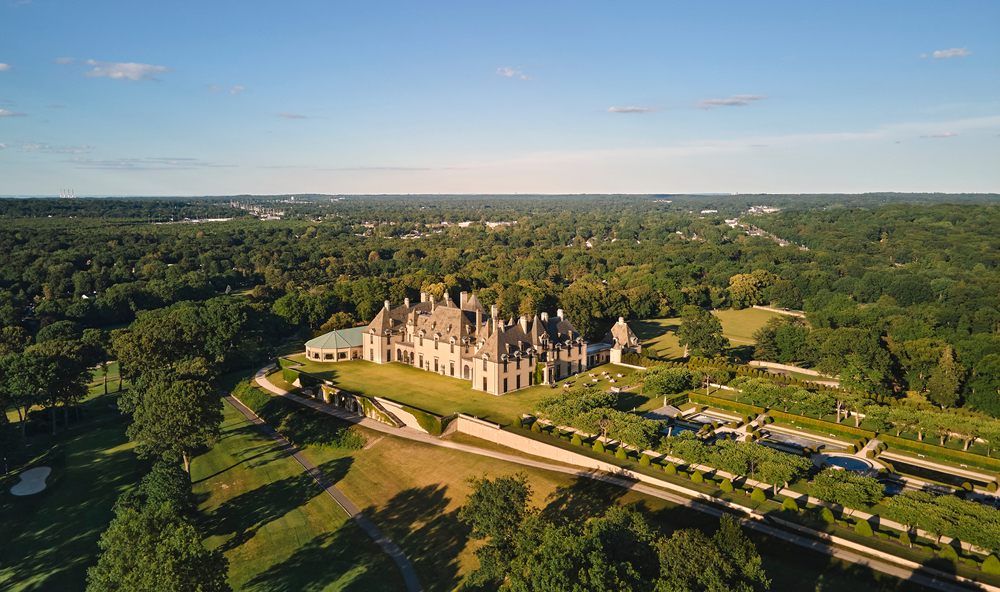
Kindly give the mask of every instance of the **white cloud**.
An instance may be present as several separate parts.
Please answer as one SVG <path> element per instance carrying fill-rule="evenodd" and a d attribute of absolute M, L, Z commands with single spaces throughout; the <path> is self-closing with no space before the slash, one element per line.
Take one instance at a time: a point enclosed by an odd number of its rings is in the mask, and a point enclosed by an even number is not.
<path fill-rule="evenodd" d="M 8 64 L 4 63 L 0 63 L 0 71 L 5 71 L 10 70 L 13 68 Z"/>
<path fill-rule="evenodd" d="M 71 64 L 75 62 L 75 59 L 70 57 L 62 57 L 54 59 L 54 63 L 59 64 Z"/>
<path fill-rule="evenodd" d="M 929 55 L 925 53 L 919 55 L 922 58 L 931 57 L 937 59 L 955 57 L 965 57 L 973 53 L 964 48 L 953 48 L 946 50 L 938 50 Z"/>
<path fill-rule="evenodd" d="M 280 113 L 279 112 L 278 117 L 289 119 L 303 119 L 307 117 L 307 116 L 297 114 L 285 113 Z"/>
<path fill-rule="evenodd" d="M 231 87 L 233 88 L 229 91 L 231 95 L 236 95 L 244 91 L 245 87 L 237 85 L 238 86 Z"/>
<path fill-rule="evenodd" d="M 212 93 L 221 93 L 222 89 L 216 85 L 207 85 L 207 90 Z"/>
<path fill-rule="evenodd" d="M 227 165 L 201 161 L 200 159 L 183 157 L 150 157 L 145 158 L 94 159 L 86 158 L 73 158 L 67 161 L 75 164 L 82 168 L 89 168 L 109 170 L 136 171 L 163 170 L 189 170 L 201 168 L 231 168 L 237 165 Z"/>
<path fill-rule="evenodd" d="M 55 104 L 51 104 L 46 106 L 48 108 L 65 108 L 65 106 L 63 105 Z"/>
<path fill-rule="evenodd" d="M 764 95 L 733 95 L 724 99 L 705 99 L 699 100 L 697 104 L 690 106 L 694 108 L 706 110 L 727 106 L 745 106 L 749 105 L 753 102 L 768 98 Z"/>
<path fill-rule="evenodd" d="M 533 79 L 524 75 L 520 69 L 514 69 L 507 67 L 501 67 L 496 70 L 496 74 L 507 77 L 517 77 L 525 81 L 529 81 Z"/>
<path fill-rule="evenodd" d="M 8 148 L 8 146 L 6 144 L 2 143 L 0 143 L 0 150 L 2 150 Z"/>
<path fill-rule="evenodd" d="M 660 109 L 659 107 L 645 107 L 629 106 L 627 107 L 611 107 L 606 111 L 613 113 L 642 113 L 656 111 Z"/>
<path fill-rule="evenodd" d="M 42 143 L 27 143 L 20 146 L 20 152 L 43 152 L 65 154 L 89 154 L 92 147 L 88 145 L 76 146 L 53 146 Z"/>
<path fill-rule="evenodd" d="M 925 135 L 919 136 L 922 138 L 939 138 L 954 137 L 959 134 L 952 132 L 945 132 L 945 133 L 930 135 Z"/>
<path fill-rule="evenodd" d="M 2 109 L 0 109 L 0 117 L 23 117 L 28 115 L 26 113 L 14 112 Z"/>
<path fill-rule="evenodd" d="M 155 74 L 164 73 L 172 71 L 171 69 L 163 66 L 156 66 L 147 64 L 133 63 L 121 63 L 99 62 L 91 59 L 84 62 L 83 63 L 89 66 L 95 66 L 94 70 L 83 73 L 89 77 L 106 77 L 118 80 L 129 80 L 136 81 L 146 79 L 157 80 L 154 76 Z"/>

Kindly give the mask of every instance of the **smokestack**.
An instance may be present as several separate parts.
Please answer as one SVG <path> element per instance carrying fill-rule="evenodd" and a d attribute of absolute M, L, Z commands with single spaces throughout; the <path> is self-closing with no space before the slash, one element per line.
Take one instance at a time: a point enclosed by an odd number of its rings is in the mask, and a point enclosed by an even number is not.
<path fill-rule="evenodd" d="M 384 303 L 384 309 L 387 311 L 389 311 L 390 307 L 390 302 L 389 300 L 385 300 Z"/>
<path fill-rule="evenodd" d="M 463 291 L 461 292 L 460 293 L 460 307 L 463 308 L 467 302 L 468 292 L 464 291 Z"/>
<path fill-rule="evenodd" d="M 427 298 L 428 296 L 427 292 L 421 292 L 421 303 L 423 303 L 427 302 Z"/>
<path fill-rule="evenodd" d="M 495 304 L 491 306 L 491 319 L 492 327 L 491 334 L 497 332 L 497 321 L 498 309 Z"/>
<path fill-rule="evenodd" d="M 522 332 L 527 333 L 528 328 L 527 326 L 528 320 L 526 316 L 521 316 L 519 320 L 519 322 Z"/>
<path fill-rule="evenodd" d="M 563 309 L 557 309 L 556 315 L 561 319 L 565 318 L 564 317 L 564 313 Z"/>
<path fill-rule="evenodd" d="M 404 304 L 407 309 L 408 310 L 410 306 L 410 300 L 407 296 L 407 298 L 404 298 Z"/>

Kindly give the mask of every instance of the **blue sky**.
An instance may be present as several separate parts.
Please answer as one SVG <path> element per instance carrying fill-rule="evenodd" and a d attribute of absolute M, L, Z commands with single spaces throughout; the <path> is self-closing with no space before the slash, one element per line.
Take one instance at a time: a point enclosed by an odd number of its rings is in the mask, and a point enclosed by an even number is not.
<path fill-rule="evenodd" d="M 70 187 L 79 195 L 198 195 L 290 193 L 513 193 L 846 192 L 887 191 L 1000 192 L 1000 2 L 628 2 L 180 2 L 76 2 L 0 0 L 0 194 L 53 194 Z"/>

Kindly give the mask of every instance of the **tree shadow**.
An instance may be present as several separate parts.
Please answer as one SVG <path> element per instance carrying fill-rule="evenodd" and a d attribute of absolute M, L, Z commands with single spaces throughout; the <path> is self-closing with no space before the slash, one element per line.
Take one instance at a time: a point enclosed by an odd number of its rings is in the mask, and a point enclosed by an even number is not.
<path fill-rule="evenodd" d="M 448 487 L 439 483 L 400 491 L 379 508 L 371 506 L 362 510 L 366 517 L 403 550 L 413 565 L 421 583 L 428 592 L 454 590 L 460 582 L 458 557 L 468 543 L 469 527 L 458 519 L 458 508 L 447 512 L 451 499 L 447 494 Z"/>
<path fill-rule="evenodd" d="M 353 521 L 348 520 L 336 531 L 319 535 L 294 550 L 290 557 L 254 576 L 243 588 L 249 592 L 318 592 L 332 586 L 338 590 L 362 592 L 375 591 L 397 591 L 405 588 L 400 572 L 392 561 Z"/>
<path fill-rule="evenodd" d="M 609 485 L 595 480 L 583 477 L 576 477 L 571 485 L 558 488 L 546 497 L 545 506 L 541 512 L 542 517 L 551 521 L 583 521 L 595 516 L 602 516 L 608 508 L 617 505 L 618 501 L 626 495 L 627 490 L 623 488 Z"/>
<path fill-rule="evenodd" d="M 218 548 L 223 552 L 236 548 L 251 540 L 262 527 L 295 509 L 303 506 L 317 496 L 325 494 L 313 478 L 307 473 L 300 474 L 266 484 L 241 494 L 223 503 L 206 519 L 206 528 L 209 536 L 230 537 Z M 324 464 L 322 469 L 330 479 L 342 479 L 349 469 L 353 460 L 350 456 Z"/>

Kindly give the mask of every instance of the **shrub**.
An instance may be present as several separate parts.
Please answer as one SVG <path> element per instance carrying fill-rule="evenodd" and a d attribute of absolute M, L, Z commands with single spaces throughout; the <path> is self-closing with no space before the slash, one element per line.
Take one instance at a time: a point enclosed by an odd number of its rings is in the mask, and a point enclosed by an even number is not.
<path fill-rule="evenodd" d="M 758 487 L 755 487 L 751 495 L 751 500 L 758 503 L 763 503 L 767 499 L 765 494 L 763 490 Z"/>
<path fill-rule="evenodd" d="M 676 466 L 672 463 L 668 463 L 665 467 L 665 473 L 673 475 L 677 473 Z"/>
<path fill-rule="evenodd" d="M 961 487 L 966 491 L 972 491 L 973 487 L 971 483 L 967 481 L 963 482 Z"/>
<path fill-rule="evenodd" d="M 572 445 L 579 446 L 583 444 L 583 442 L 579 435 L 580 434 L 574 434 L 574 435 L 570 442 Z"/>
<path fill-rule="evenodd" d="M 850 453 L 852 454 L 857 452 L 858 448 L 854 445 L 849 445 L 846 450 Z"/>
<path fill-rule="evenodd" d="M 569 442 L 570 440 L 570 439 L 569 435 L 563 434 L 559 436 L 562 441 L 566 441 Z"/>
<path fill-rule="evenodd" d="M 840 519 L 836 519 L 836 524 L 841 527 L 847 528 L 849 526 L 848 521 Z"/>
<path fill-rule="evenodd" d="M 898 542 L 902 545 L 909 547 L 912 545 L 908 532 L 902 532 L 898 538 Z"/>
<path fill-rule="evenodd" d="M 531 431 L 535 432 L 536 433 L 540 433 L 541 431 L 541 427 L 540 422 L 536 421 L 532 423 L 531 427 Z"/>
<path fill-rule="evenodd" d="M 983 572 L 996 575 L 1000 575 L 1000 559 L 995 555 L 989 555 L 983 562 L 981 568 Z"/>
<path fill-rule="evenodd" d="M 795 500 L 787 496 L 782 503 L 782 509 L 794 512 L 798 512 L 799 509 Z"/>
<path fill-rule="evenodd" d="M 889 539 L 889 534 L 882 532 L 875 533 L 879 539 L 884 541 L 888 541 Z"/>
<path fill-rule="evenodd" d="M 875 457 L 874 451 L 873 450 L 870 450 L 866 451 L 866 458 L 870 459 L 874 459 Z"/>
<path fill-rule="evenodd" d="M 920 547 L 921 551 L 927 554 L 933 555 L 934 551 L 934 549 L 930 546 L 925 545 Z"/>
<path fill-rule="evenodd" d="M 822 507 L 821 512 L 821 518 L 827 523 L 832 525 L 835 521 L 835 517 L 832 511 L 827 507 Z"/>
<path fill-rule="evenodd" d="M 690 478 L 690 474 L 688 472 L 684 471 L 677 471 L 677 475 L 684 478 Z"/>
<path fill-rule="evenodd" d="M 968 567 L 975 568 L 979 566 L 979 565 L 978 561 L 974 558 L 968 557 L 969 558 L 964 558 L 963 560 Z"/>
<path fill-rule="evenodd" d="M 624 448 L 625 447 L 619 446 L 616 451 L 614 456 L 618 459 L 623 460 L 627 459 L 627 455 Z"/>
<path fill-rule="evenodd" d="M 592 448 L 594 452 L 603 453 L 605 450 L 603 445 L 600 440 L 599 440 L 594 443 L 593 448 Z"/>
<path fill-rule="evenodd" d="M 942 546 L 941 550 L 939 552 L 939 557 L 950 560 L 956 562 L 959 560 L 958 555 L 954 547 L 946 544 Z"/>
<path fill-rule="evenodd" d="M 699 471 L 694 471 L 691 476 L 691 480 L 696 483 L 701 483 L 704 481 L 704 477 L 702 473 Z"/>
<path fill-rule="evenodd" d="M 749 415 L 744 415 L 742 421 L 742 423 L 746 424 L 750 423 L 751 419 L 751 416 Z"/>
<path fill-rule="evenodd" d="M 642 466 L 650 466 L 651 460 L 646 454 L 642 454 L 639 460 L 639 464 Z"/>
<path fill-rule="evenodd" d="M 987 485 L 987 491 L 991 493 L 995 493 L 998 489 L 998 484 L 995 480 Z"/>
<path fill-rule="evenodd" d="M 725 477 L 720 484 L 720 489 L 725 492 L 733 492 L 734 488 L 730 479 Z"/>
<path fill-rule="evenodd" d="M 865 520 L 860 520 L 855 524 L 854 529 L 856 533 L 862 536 L 873 536 L 873 531 L 870 524 Z"/>

